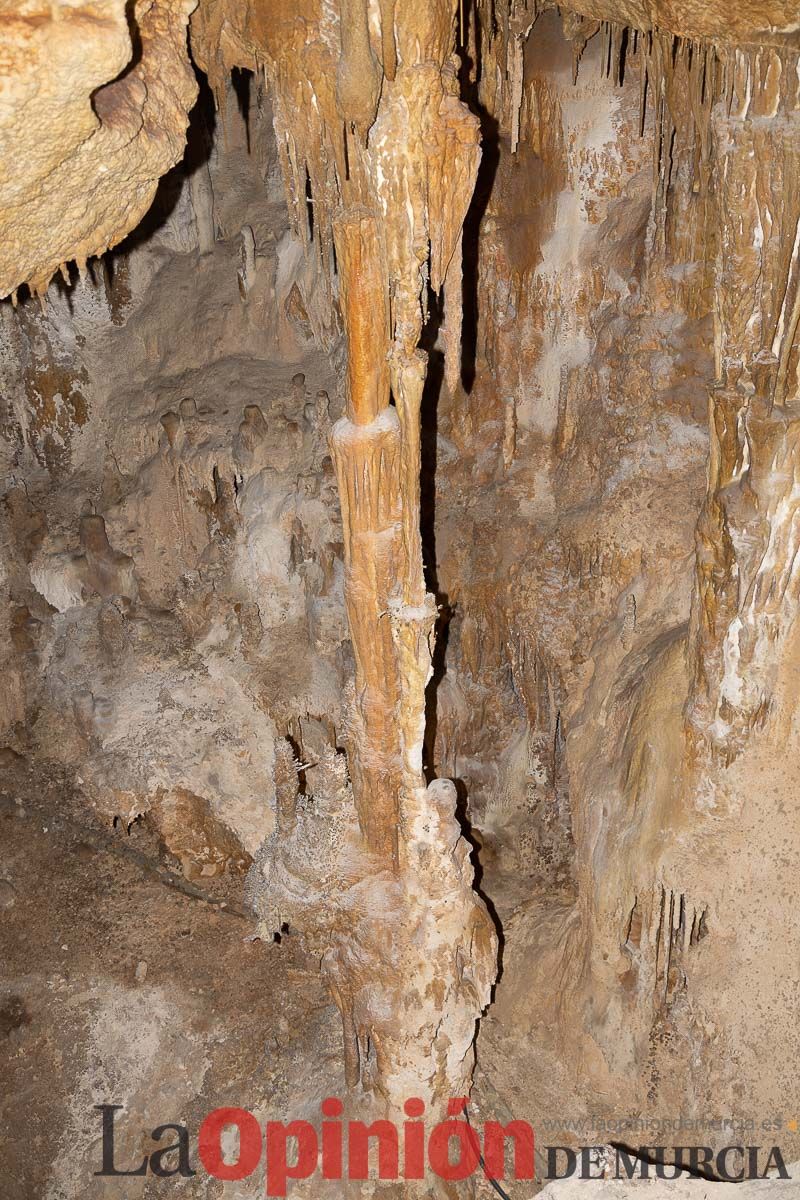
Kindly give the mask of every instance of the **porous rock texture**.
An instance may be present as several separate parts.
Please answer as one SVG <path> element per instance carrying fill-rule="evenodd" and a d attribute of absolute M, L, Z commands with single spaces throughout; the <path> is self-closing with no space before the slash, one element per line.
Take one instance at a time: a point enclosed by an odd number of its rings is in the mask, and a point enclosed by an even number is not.
<path fill-rule="evenodd" d="M 4 502 L 2 731 L 10 773 L 69 788 L 69 820 L 136 838 L 212 904 L 247 904 L 268 957 L 297 942 L 321 975 L 342 1026 L 341 1086 L 354 1114 L 400 1118 L 405 1099 L 422 1097 L 435 1119 L 450 1097 L 471 1095 L 473 1118 L 522 1116 L 563 1144 L 586 1141 L 602 1118 L 632 1114 L 775 1118 L 786 1160 L 797 1156 L 795 1044 L 800 948 L 794 910 L 800 832 L 792 778 L 798 751 L 797 404 L 800 397 L 800 86 L 797 6 L 785 0 L 721 3 L 578 0 L 567 9 L 541 4 L 201 0 L 190 15 L 190 53 L 201 75 L 184 161 L 167 175 L 142 226 L 158 177 L 180 157 L 195 86 L 184 36 L 190 5 L 0 8 L 12 34 L 0 126 L 24 169 L 2 183 L 2 290 L 26 284 L 44 300 L 2 305 Z M 294 1117 L 318 1096 L 312 1032 L 302 1048 Z M 97 255 L 132 231 L 116 252 L 46 287 L 58 264 Z M 420 1194 L 471 1195 L 486 1182 L 427 1179 Z M 108 1035 L 108 998 L 95 991 L 91 1055 Z M 49 1181 L 52 1196 L 68 1195 L 80 1155 Z M 85 25 L 93 38 L 75 79 L 73 40 Z M 61 138 L 43 116 L 57 103 L 66 116 Z M 30 70 L 47 47 L 63 70 Z M 704 1145 L 728 1144 L 726 1126 L 702 1132 Z M 316 1179 L 294 1194 L 327 1195 Z M 280 1000 L 265 986 L 265 1015 Z"/>
<path fill-rule="evenodd" d="M 4 0 L 0 13 L 2 39 L 0 111 L 0 154 L 9 169 L 4 171 L 0 204 L 0 291 L 4 296 L 24 283 L 43 293 L 55 272 L 72 259 L 82 266 L 120 241 L 145 215 L 154 197 L 159 178 L 183 156 L 188 113 L 198 92 L 188 55 L 186 31 L 193 0 L 107 0 L 50 4 Z"/>

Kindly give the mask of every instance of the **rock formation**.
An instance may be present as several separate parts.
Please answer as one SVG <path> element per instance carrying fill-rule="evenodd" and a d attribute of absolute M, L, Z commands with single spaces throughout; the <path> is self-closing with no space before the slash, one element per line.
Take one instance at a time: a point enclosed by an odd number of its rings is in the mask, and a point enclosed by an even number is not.
<path fill-rule="evenodd" d="M 795 0 L 611 0 L 339 1 L 152 0 L 0 5 L 4 41 L 0 144 L 13 169 L 0 182 L 0 347 L 4 483 L 0 573 L 3 753 L 11 776 L 70 788 L 70 821 L 141 838 L 140 858 L 189 896 L 255 919 L 263 956 L 299 942 L 306 973 L 318 969 L 341 1028 L 341 1086 L 351 1116 L 401 1120 L 412 1097 L 436 1120 L 461 1096 L 480 1117 L 640 1114 L 785 1113 L 786 1161 L 798 1150 L 793 1055 L 800 945 L 793 912 L 799 835 L 791 769 L 798 743 L 800 284 L 800 17 Z M 419 1194 L 476 1195 L 487 1181 L 426 1179 Z M 314 1048 L 310 1034 L 299 1106 L 312 1103 Z"/>
<path fill-rule="evenodd" d="M 172 3 L 153 0 L 127 5 L 120 0 L 98 4 L 4 4 L 2 13 L 4 84 L 2 127 L 0 133 L 3 160 L 17 169 L 5 172 L 2 197 L 0 290 L 5 295 L 24 284 L 43 294 L 54 274 L 72 260 L 83 270 L 89 258 L 101 255 L 135 227 L 151 205 L 159 178 L 183 156 L 188 115 L 197 91 L 186 46 L 186 27 L 193 0 Z"/>

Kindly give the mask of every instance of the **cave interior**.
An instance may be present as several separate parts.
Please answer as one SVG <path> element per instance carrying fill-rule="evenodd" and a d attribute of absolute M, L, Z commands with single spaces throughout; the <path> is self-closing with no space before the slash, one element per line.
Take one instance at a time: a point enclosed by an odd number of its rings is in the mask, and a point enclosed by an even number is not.
<path fill-rule="evenodd" d="M 154 1171 L 152 1128 L 173 1121 L 196 1131 L 208 1112 L 228 1105 L 267 1121 L 321 1123 L 323 1100 L 336 1096 L 349 1119 L 406 1122 L 411 1097 L 436 1121 L 462 1096 L 471 1125 L 524 1120 L 537 1132 L 536 1181 L 444 1178 L 339 1180 L 291 1166 L 290 1196 L 530 1197 L 547 1183 L 544 1148 L 664 1142 L 645 1122 L 681 1116 L 698 1123 L 685 1139 L 709 1146 L 779 1143 L 786 1163 L 800 1160 L 798 1132 L 800 625 L 800 11 L 794 0 L 307 0 L 0 0 L 0 459 L 0 1060 L 4 1082 L 2 1172 L 21 1200 L 145 1200 L 164 1195 L 242 1200 L 271 1193 L 265 1165 L 224 1186 L 172 1151 Z M 150 1168 L 121 1180 L 100 1176 L 100 1105 L 120 1105 L 115 1161 Z"/>

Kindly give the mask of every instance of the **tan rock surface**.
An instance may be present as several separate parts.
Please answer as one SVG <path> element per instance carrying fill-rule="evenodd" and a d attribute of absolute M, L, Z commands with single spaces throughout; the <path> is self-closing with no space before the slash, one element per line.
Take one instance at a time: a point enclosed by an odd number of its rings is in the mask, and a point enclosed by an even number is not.
<path fill-rule="evenodd" d="M 800 386 L 800 102 L 796 5 L 580 2 L 570 12 L 529 5 L 201 1 L 191 16 L 191 53 L 208 78 L 189 128 L 187 161 L 164 180 L 145 226 L 96 273 L 2 311 L 4 515 L 0 626 L 8 685 L 0 712 L 8 762 L 69 781 L 88 822 L 123 830 L 209 888 L 212 908 L 254 859 L 246 890 L 265 942 L 301 944 L 335 1004 L 348 1112 L 397 1117 L 412 1094 L 438 1114 L 450 1096 L 470 1094 L 473 1115 L 516 1115 L 574 1145 L 587 1123 L 620 1114 L 766 1117 L 789 1162 L 798 1148 L 796 865 L 800 843 L 793 773 L 798 751 L 798 398 Z M 134 9 L 143 40 L 140 62 L 117 7 L 98 8 L 76 92 L 63 72 L 13 75 L 36 114 L 62 90 L 73 146 L 42 118 L 8 124 L 32 179 L 9 179 L 10 274 L 44 285 L 60 256 L 83 258 L 122 236 L 147 205 L 157 176 L 179 156 L 193 88 L 184 45 L 186 9 L 156 2 Z M 10 46 L 70 56 L 87 11 L 60 5 L 41 20 L 9 8 Z M 320 1098 L 306 1077 L 298 1106 Z"/>
<path fill-rule="evenodd" d="M 0 295 L 8 295 L 24 283 L 43 293 L 58 268 L 74 259 L 81 267 L 123 239 L 144 216 L 154 197 L 159 178 L 183 156 L 188 112 L 196 98 L 196 86 L 187 51 L 186 28 L 194 0 L 139 0 L 129 7 L 121 0 L 94 3 L 20 4 L 5 0 L 0 10 L 0 159 L 5 165 L 0 193 Z"/>

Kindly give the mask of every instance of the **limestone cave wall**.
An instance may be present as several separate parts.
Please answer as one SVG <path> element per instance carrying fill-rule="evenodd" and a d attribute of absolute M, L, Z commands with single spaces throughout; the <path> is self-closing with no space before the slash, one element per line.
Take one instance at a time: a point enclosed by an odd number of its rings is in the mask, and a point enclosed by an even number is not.
<path fill-rule="evenodd" d="M 0 147 L 19 167 L 0 182 L 0 512 L 0 757 L 8 846 L 0 877 L 7 946 L 1 1054 L 14 1074 L 31 1055 L 40 1063 L 41 1152 L 21 1194 L 64 1200 L 87 1192 L 96 1141 L 75 1136 L 86 1103 L 120 1080 L 127 1112 L 146 1122 L 155 1094 L 184 1114 L 231 1102 L 269 1117 L 318 1119 L 323 1096 L 341 1095 L 348 1115 L 401 1121 L 412 1096 L 440 1117 L 453 1097 L 469 1097 L 470 1120 L 523 1118 L 561 1145 L 582 1144 L 604 1119 L 730 1116 L 775 1120 L 786 1161 L 797 1159 L 798 861 L 798 399 L 800 395 L 800 15 L 791 1 L 506 3 L 148 1 L 76 3 L 0 5 L 4 41 Z M 347 1194 L 492 1195 L 490 1183 L 477 1178 L 359 1185 Z M 199 913 L 180 970 L 127 928 L 143 920 L 167 943 L 185 923 L 171 903 Z M 72 916 L 80 951 L 71 971 L 46 946 L 69 947 L 59 914 L 33 899 L 50 877 Z M 292 1196 L 342 1195 L 332 1181 L 298 1180 Z M 716 1149 L 731 1142 L 726 1125 L 702 1134 Z M 201 1178 L 185 1178 L 181 1195 L 205 1195 Z M 93 942 L 92 913 L 115 914 Z M 152 1014 L 150 1049 L 136 1039 Z"/>

